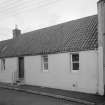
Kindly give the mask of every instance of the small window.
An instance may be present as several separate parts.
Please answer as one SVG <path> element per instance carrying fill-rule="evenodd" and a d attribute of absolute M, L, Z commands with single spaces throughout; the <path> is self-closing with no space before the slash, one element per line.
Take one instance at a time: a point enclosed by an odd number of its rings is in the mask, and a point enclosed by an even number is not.
<path fill-rule="evenodd" d="M 72 55 L 72 70 L 79 70 L 79 54 L 75 53 L 73 54 Z"/>
<path fill-rule="evenodd" d="M 44 71 L 48 71 L 48 55 L 43 55 L 42 58 L 42 70 Z"/>
<path fill-rule="evenodd" d="M 3 57 L 1 60 L 1 71 L 5 71 L 5 59 Z"/>

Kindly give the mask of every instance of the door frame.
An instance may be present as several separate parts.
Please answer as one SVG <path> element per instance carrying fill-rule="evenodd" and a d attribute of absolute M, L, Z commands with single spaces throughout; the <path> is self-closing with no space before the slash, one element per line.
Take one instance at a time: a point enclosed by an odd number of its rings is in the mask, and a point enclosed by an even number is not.
<path fill-rule="evenodd" d="M 22 80 L 20 79 L 24 80 L 24 56 L 20 56 L 22 57 L 18 57 L 18 74 L 17 75 L 19 80 Z M 22 64 L 21 65 L 21 63 L 22 63 Z"/>

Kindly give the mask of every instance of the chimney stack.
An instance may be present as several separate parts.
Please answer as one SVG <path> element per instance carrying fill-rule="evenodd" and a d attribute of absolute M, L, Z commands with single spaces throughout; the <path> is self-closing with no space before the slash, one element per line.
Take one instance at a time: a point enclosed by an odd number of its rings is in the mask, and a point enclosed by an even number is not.
<path fill-rule="evenodd" d="M 16 38 L 21 35 L 21 30 L 19 30 L 17 25 L 15 25 L 15 29 L 13 31 L 13 38 Z"/>
<path fill-rule="evenodd" d="M 99 94 L 103 95 L 104 93 L 105 78 L 105 0 L 99 0 L 97 4 L 98 12 L 98 72 L 99 70 L 98 75 L 98 90 Z"/>

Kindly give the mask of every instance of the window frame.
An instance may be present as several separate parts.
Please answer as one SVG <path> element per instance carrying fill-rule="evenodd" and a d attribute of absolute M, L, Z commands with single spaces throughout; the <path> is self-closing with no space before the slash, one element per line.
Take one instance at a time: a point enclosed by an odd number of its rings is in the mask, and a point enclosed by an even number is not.
<path fill-rule="evenodd" d="M 79 72 L 80 70 L 80 54 L 78 52 L 74 52 L 70 54 L 71 56 L 70 57 L 71 61 L 70 59 L 71 63 L 70 62 L 71 65 L 71 71 L 74 72 Z M 79 60 L 77 61 L 73 61 L 73 55 L 76 55 L 74 54 L 78 54 L 79 58 Z M 79 64 L 79 68 L 77 69 L 73 69 L 73 64 L 74 64 L 77 63 Z"/>
<path fill-rule="evenodd" d="M 41 56 L 41 61 L 42 63 L 41 63 L 41 67 L 43 72 L 48 72 L 48 55 L 43 55 Z M 47 59 L 47 60 L 46 60 Z M 47 66 L 46 66 L 47 65 Z M 47 67 L 47 68 L 46 68 Z"/>
<path fill-rule="evenodd" d="M 1 71 L 5 71 L 5 58 L 2 58 L 1 61 Z"/>

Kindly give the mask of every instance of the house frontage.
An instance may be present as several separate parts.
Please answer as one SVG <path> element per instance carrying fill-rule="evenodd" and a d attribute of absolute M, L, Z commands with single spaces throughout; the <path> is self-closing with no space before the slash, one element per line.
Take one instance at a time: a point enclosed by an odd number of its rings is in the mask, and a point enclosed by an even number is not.
<path fill-rule="evenodd" d="M 11 83 L 22 82 L 20 83 L 26 84 L 60 89 L 67 90 L 78 91 L 88 93 L 104 95 L 105 77 L 105 56 L 104 58 L 105 52 L 104 42 L 105 28 L 105 4 L 104 0 L 100 0 L 97 4 L 98 4 L 98 15 L 95 15 L 64 23 L 49 27 L 41 29 L 26 33 L 21 34 L 21 29 L 20 31 L 17 27 L 13 31 L 13 39 L 2 41 L 0 43 L 0 82 Z"/>

